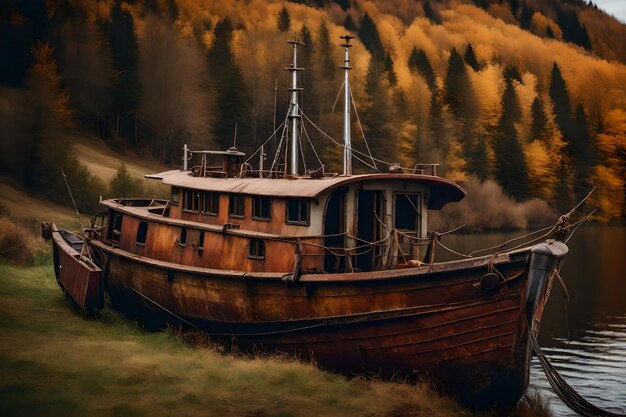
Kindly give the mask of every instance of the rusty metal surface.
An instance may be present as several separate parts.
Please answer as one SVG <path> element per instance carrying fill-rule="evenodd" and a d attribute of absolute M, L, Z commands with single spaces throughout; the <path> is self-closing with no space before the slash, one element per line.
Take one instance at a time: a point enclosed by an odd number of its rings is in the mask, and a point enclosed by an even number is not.
<path fill-rule="evenodd" d="M 311 358 L 323 368 L 354 372 L 371 372 L 386 376 L 409 374 L 415 370 L 432 372 L 445 386 L 448 392 L 460 395 L 470 403 L 507 384 L 508 396 L 490 399 L 494 405 L 507 406 L 518 400 L 526 386 L 528 363 L 516 359 L 527 357 L 527 337 L 518 330 L 526 276 L 490 292 L 473 287 L 487 271 L 487 265 L 480 266 L 472 261 L 461 261 L 435 272 L 403 270 L 404 276 L 389 275 L 387 271 L 370 272 L 370 280 L 313 281 L 289 284 L 265 274 L 254 277 L 194 269 L 174 271 L 157 263 L 144 263 L 115 249 L 112 256 L 108 290 L 115 305 L 126 313 L 161 325 L 168 321 L 176 324 L 176 319 L 165 312 L 165 308 L 216 336 L 233 337 L 242 347 L 258 345 Z M 497 267 L 507 276 L 518 274 L 526 269 L 526 257 L 520 256 Z M 459 387 L 458 380 L 465 381 L 466 385 Z"/>
<path fill-rule="evenodd" d="M 261 222 L 250 219 L 251 205 L 250 200 L 246 202 L 247 219 L 240 219 L 238 224 L 245 229 L 231 229 L 221 224 L 206 224 L 191 220 L 171 219 L 149 213 L 148 208 L 117 206 L 107 200 L 106 205 L 114 207 L 125 214 L 117 245 L 120 249 L 146 259 L 146 262 L 162 262 L 170 268 L 190 267 L 240 271 L 247 273 L 271 272 L 283 275 L 294 273 L 297 245 L 301 245 L 303 254 L 301 265 L 302 280 L 320 281 L 365 280 L 370 279 L 373 275 L 359 272 L 347 274 L 324 274 L 324 237 L 302 235 L 282 236 L 266 232 L 245 230 L 251 223 L 265 230 L 272 231 L 282 225 L 285 213 L 284 206 L 279 202 L 272 206 L 273 214 L 273 222 Z M 262 239 L 265 246 L 265 259 L 249 258 L 251 239 Z M 418 274 L 443 270 L 455 264 L 434 264 L 418 268 Z M 144 245 L 136 242 L 140 221 L 148 221 L 146 241 Z M 511 255 L 526 257 L 526 251 L 499 254 L 493 261 L 499 263 L 506 263 Z M 461 262 L 465 267 L 485 265 L 491 257 L 482 257 Z M 402 269 L 397 269 L 384 272 L 389 276 L 413 274 Z M 225 218 L 188 213 L 190 217 L 208 216 L 218 222 L 229 220 Z M 187 240 L 184 246 L 180 242 L 181 230 L 186 229 Z M 302 232 L 307 229 L 296 226 L 283 226 L 283 228 Z M 201 235 L 203 235 L 204 245 L 200 250 Z M 106 229 L 104 241 L 108 239 Z"/>
<path fill-rule="evenodd" d="M 440 209 L 448 203 L 460 201 L 466 194 L 465 190 L 454 182 L 442 177 L 412 174 L 368 174 L 348 176 L 327 177 L 316 179 L 303 178 L 291 179 L 245 178 L 200 178 L 191 176 L 190 172 L 180 171 L 169 171 L 159 174 L 155 174 L 150 178 L 162 178 L 163 184 L 184 188 L 225 193 L 235 193 L 255 195 L 260 196 L 314 198 L 325 192 L 350 184 L 367 181 L 376 181 L 401 180 L 426 186 L 430 188 L 431 192 L 428 209 Z"/>
<path fill-rule="evenodd" d="M 148 297 L 165 302 L 168 309 L 190 317 L 228 323 L 280 323 L 287 319 L 293 326 L 298 321 L 308 321 L 323 318 L 350 317 L 377 312 L 399 312 L 429 309 L 442 310 L 465 303 L 473 303 L 519 296 L 520 287 L 523 281 L 512 282 L 508 287 L 499 289 L 495 294 L 478 289 L 473 286 L 480 278 L 485 268 L 463 270 L 458 268 L 443 274 L 426 274 L 402 278 L 387 278 L 384 271 L 372 272 L 377 280 L 287 284 L 281 279 L 281 275 L 254 277 L 224 273 L 217 270 L 202 271 L 201 269 L 175 270 L 168 268 L 162 264 L 138 262 L 136 257 L 128 256 L 116 249 L 111 263 L 110 282 L 119 282 L 120 288 L 133 287 L 145 293 Z M 519 270 L 524 264 L 519 263 L 502 269 L 507 275 Z M 207 315 L 206 309 L 209 305 L 213 311 Z M 117 271 L 114 265 L 125 265 Z"/>
<path fill-rule="evenodd" d="M 233 219 L 228 216 L 228 194 L 220 197 L 220 212 L 218 216 L 205 215 L 200 212 L 194 213 L 183 211 L 178 207 L 169 207 L 172 212 L 169 218 L 161 215 L 164 207 L 155 209 L 151 208 L 126 206 L 119 203 L 114 200 L 103 200 L 100 204 L 107 208 L 113 209 L 125 214 L 129 214 L 137 218 L 146 219 L 152 222 L 182 227 L 189 227 L 199 230 L 205 230 L 222 233 L 226 232 L 247 237 L 276 238 L 302 237 L 309 236 L 307 227 L 285 224 L 284 219 L 285 215 L 284 202 L 278 201 L 272 204 L 272 222 L 264 222 L 251 219 L 251 203 L 249 198 L 245 203 L 245 219 Z M 237 224 L 243 228 L 224 230 L 224 223 Z"/>

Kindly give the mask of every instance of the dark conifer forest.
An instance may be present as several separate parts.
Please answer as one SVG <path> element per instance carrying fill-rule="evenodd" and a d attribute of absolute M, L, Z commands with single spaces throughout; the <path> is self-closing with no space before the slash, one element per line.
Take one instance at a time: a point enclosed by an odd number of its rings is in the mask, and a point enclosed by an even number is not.
<path fill-rule="evenodd" d="M 45 198 L 65 204 L 64 183 L 58 173 L 62 168 L 77 191 L 80 209 L 91 210 L 107 187 L 72 152 L 72 137 L 78 135 L 121 152 L 129 150 L 171 166 L 179 166 L 183 143 L 194 149 L 224 149 L 233 145 L 235 134 L 238 147 L 249 154 L 269 138 L 287 109 L 291 48 L 285 41 L 296 38 L 307 45 L 299 53 L 301 102 L 305 117 L 337 140 L 341 139 L 341 105 L 334 102 L 342 85 L 343 52 L 339 35 L 356 35 L 351 53 L 351 81 L 357 112 L 353 117 L 353 147 L 366 154 L 368 144 L 382 172 L 389 162 L 412 168 L 416 162 L 441 164 L 439 173 L 470 187 L 495 183 L 504 196 L 518 202 L 540 199 L 555 210 L 566 210 L 597 186 L 587 205 L 600 208 L 593 217 L 602 222 L 624 221 L 626 209 L 626 26 L 583 0 L 408 0 L 302 0 L 298 1 L 130 0 L 2 0 L 0 15 L 0 175 Z M 340 171 L 341 148 L 310 126 L 303 153 L 307 167 L 319 166 L 313 146 L 329 171 Z M 356 172 L 370 172 L 371 168 L 356 160 Z M 269 141 L 269 156 L 277 143 Z"/>

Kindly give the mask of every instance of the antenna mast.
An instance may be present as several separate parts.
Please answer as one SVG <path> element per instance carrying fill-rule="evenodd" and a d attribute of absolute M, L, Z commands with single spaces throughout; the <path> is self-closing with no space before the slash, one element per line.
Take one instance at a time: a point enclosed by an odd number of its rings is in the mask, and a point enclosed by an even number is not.
<path fill-rule="evenodd" d="M 350 40 L 354 38 L 354 36 L 348 35 L 344 35 L 339 38 L 345 40 L 345 43 L 341 44 L 345 51 L 345 55 L 344 66 L 339 67 L 344 69 L 344 131 L 343 135 L 344 145 L 344 154 L 343 175 L 348 176 L 352 174 L 352 153 L 351 142 L 350 119 L 350 96 L 349 71 L 351 68 L 349 65 L 349 48 L 351 47 Z"/>
<path fill-rule="evenodd" d="M 290 67 L 284 68 L 291 72 L 292 82 L 291 88 L 287 90 L 291 93 L 289 114 L 288 116 L 290 120 L 290 131 L 289 158 L 288 169 L 290 175 L 298 175 L 299 133 L 299 121 L 301 117 L 298 104 L 298 92 L 303 89 L 297 87 L 297 71 L 302 71 L 305 69 L 297 67 L 297 46 L 299 45 L 304 46 L 305 44 L 295 39 L 287 42 L 293 45 L 293 61 Z"/>

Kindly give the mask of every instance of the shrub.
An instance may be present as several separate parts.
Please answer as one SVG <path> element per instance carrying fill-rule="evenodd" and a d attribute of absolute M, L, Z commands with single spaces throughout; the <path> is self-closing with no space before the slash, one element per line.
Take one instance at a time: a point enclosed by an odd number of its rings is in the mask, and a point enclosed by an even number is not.
<path fill-rule="evenodd" d="M 39 180 L 35 189 L 39 191 L 45 197 L 52 202 L 69 207 L 73 207 L 62 172 L 64 173 L 79 211 L 83 213 L 96 213 L 99 209 L 99 197 L 103 195 L 106 190 L 106 186 L 103 181 L 93 175 L 85 165 L 79 161 L 75 153 L 71 150 L 61 155 L 57 155 L 56 159 L 50 156 L 50 162 L 41 168 L 45 174 Z"/>
<path fill-rule="evenodd" d="M 137 179 L 132 177 L 123 162 L 122 162 L 118 168 L 115 177 L 112 178 L 109 185 L 109 196 L 113 198 L 130 197 L 139 197 L 143 194 L 142 183 Z"/>
<path fill-rule="evenodd" d="M 11 213 L 9 209 L 4 204 L 0 202 L 0 218 L 5 217 L 10 217 Z"/>
<path fill-rule="evenodd" d="M 30 263 L 33 259 L 34 255 L 39 251 L 39 245 L 37 240 L 30 230 L 21 226 L 17 225 L 11 221 L 10 217 L 0 216 L 0 259 L 11 262 L 24 265 Z"/>
<path fill-rule="evenodd" d="M 530 390 L 524 394 L 524 395 L 517 405 L 512 411 L 510 417 L 553 417 L 549 404 L 549 399 L 544 398 L 538 390 Z"/>

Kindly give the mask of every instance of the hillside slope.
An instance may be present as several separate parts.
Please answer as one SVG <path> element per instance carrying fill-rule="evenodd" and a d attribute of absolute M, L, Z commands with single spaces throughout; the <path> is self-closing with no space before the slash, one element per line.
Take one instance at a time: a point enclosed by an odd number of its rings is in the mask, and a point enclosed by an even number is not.
<path fill-rule="evenodd" d="M 71 143 L 63 142 L 68 130 L 105 139 L 107 143 L 125 143 L 141 160 L 155 158 L 176 167 L 183 142 L 195 149 L 226 149 L 235 143 L 250 156 L 265 139 L 268 165 L 281 141 L 271 140 L 273 129 L 283 121 L 287 103 L 288 73 L 282 69 L 291 59 L 285 40 L 298 38 L 308 45 L 300 49 L 302 104 L 308 140 L 304 142 L 302 160 L 309 169 L 324 164 L 326 171 L 341 171 L 341 149 L 316 129 L 320 127 L 336 140 L 341 138 L 341 118 L 333 103 L 341 84 L 340 65 L 344 59 L 338 36 L 350 33 L 356 36 L 351 53 L 351 85 L 359 118 L 353 125 L 353 147 L 364 162 L 355 161 L 356 172 L 371 172 L 367 145 L 381 162 L 374 168 L 383 171 L 395 161 L 410 169 L 416 161 L 441 163 L 441 173 L 462 183 L 494 180 L 505 195 L 519 202 L 539 197 L 560 211 L 567 210 L 596 185 L 598 189 L 587 206 L 599 206 L 596 221 L 622 221 L 626 215 L 626 104 L 625 26 L 588 3 L 576 0 L 491 0 L 455 1 L 357 0 L 249 1 L 175 0 L 144 1 L 34 0 L 29 7 L 11 0 L 0 16 L 3 33 L 0 72 L 0 131 L 7 140 L 0 142 L 0 175 L 9 175 L 33 191 L 58 195 L 63 186 L 49 173 L 74 167 L 73 177 L 85 179 L 75 186 L 92 200 L 107 187 L 88 175 L 90 169 L 110 178 L 113 166 L 103 161 L 80 164 L 80 144 L 69 154 Z"/>

